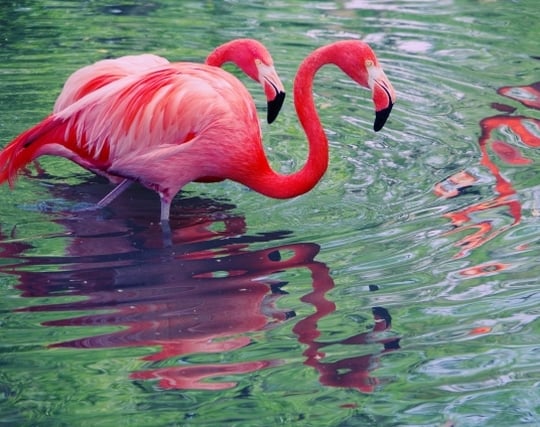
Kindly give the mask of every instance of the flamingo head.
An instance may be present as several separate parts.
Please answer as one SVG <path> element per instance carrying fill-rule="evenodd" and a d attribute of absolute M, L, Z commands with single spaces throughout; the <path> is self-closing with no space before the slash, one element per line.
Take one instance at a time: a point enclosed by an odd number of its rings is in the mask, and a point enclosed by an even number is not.
<path fill-rule="evenodd" d="M 266 63 L 257 57 L 254 62 L 258 72 L 258 78 L 256 79 L 263 87 L 267 100 L 267 119 L 268 123 L 272 123 L 279 113 L 285 98 L 285 93 L 283 85 L 276 72 L 272 63 Z"/>
<path fill-rule="evenodd" d="M 356 40 L 336 42 L 333 50 L 333 62 L 337 65 L 352 79 L 362 86 L 372 90 L 372 98 L 375 108 L 375 115 L 374 130 L 377 131 L 381 130 L 389 116 L 396 99 L 396 94 L 392 85 L 380 65 L 374 52 L 366 43 Z"/>
<path fill-rule="evenodd" d="M 260 83 L 264 90 L 267 100 L 267 119 L 268 123 L 272 123 L 279 113 L 285 98 L 285 94 L 284 87 L 274 67 L 272 58 L 270 54 L 263 44 L 253 39 L 235 39 L 216 48 L 208 57 L 206 62 L 210 65 L 220 66 L 226 62 L 233 62 L 245 73 L 254 80 Z"/>
<path fill-rule="evenodd" d="M 396 99 L 396 95 L 392 85 L 383 70 L 381 66 L 375 63 L 370 60 L 366 60 L 366 67 L 368 75 L 368 86 L 372 91 L 372 97 L 375 107 L 375 116 L 374 129 L 376 132 L 382 129 L 389 116 Z"/>

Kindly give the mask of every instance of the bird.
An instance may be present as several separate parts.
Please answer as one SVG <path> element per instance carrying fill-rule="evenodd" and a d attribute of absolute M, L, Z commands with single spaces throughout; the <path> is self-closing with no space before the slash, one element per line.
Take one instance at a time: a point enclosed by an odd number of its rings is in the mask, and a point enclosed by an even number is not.
<path fill-rule="evenodd" d="M 317 112 L 313 94 L 313 82 L 316 72 L 325 64 L 334 64 L 360 86 L 371 90 L 375 111 L 374 131 L 381 130 L 388 118 L 396 99 L 396 93 L 372 49 L 361 40 L 341 40 L 315 49 L 300 64 L 293 83 L 294 106 L 309 146 L 308 158 L 302 168 L 290 174 L 282 174 L 272 169 L 264 150 L 261 127 L 258 120 L 254 103 L 246 88 L 232 75 L 219 68 L 203 64 L 177 63 L 153 69 L 145 73 L 123 77 L 87 94 L 62 110 L 52 114 L 16 138 L 0 152 L 0 183 L 7 181 L 12 185 L 19 170 L 34 159 L 45 154 L 65 157 L 89 170 L 107 177 L 114 183 L 125 179 L 137 182 L 159 194 L 162 224 L 169 221 L 171 204 L 176 194 L 189 182 L 214 182 L 230 179 L 268 197 L 289 198 L 304 194 L 315 186 L 327 170 L 329 154 L 328 141 Z"/>
<path fill-rule="evenodd" d="M 275 70 L 272 57 L 264 45 L 255 39 L 244 38 L 231 40 L 217 47 L 205 59 L 205 64 L 219 67 L 228 62 L 234 63 L 248 76 L 261 84 L 267 98 L 267 122 L 271 123 L 277 118 L 285 97 L 284 87 Z M 87 94 L 125 76 L 144 73 L 154 67 L 165 66 L 171 64 L 167 59 L 157 55 L 144 53 L 137 55 L 128 55 L 117 58 L 101 60 L 77 70 L 68 77 L 54 105 L 53 113 L 59 112 Z"/>
<path fill-rule="evenodd" d="M 272 56 L 264 45 L 255 39 L 247 38 L 241 38 L 232 40 L 217 47 L 206 57 L 205 64 L 218 67 L 228 62 L 234 63 L 246 74 L 252 79 L 260 83 L 265 93 L 267 100 L 267 123 L 272 123 L 277 117 L 281 109 L 285 96 L 284 87 L 274 67 Z M 117 58 L 101 60 L 77 70 L 67 78 L 53 108 L 53 114 L 59 112 L 84 96 L 112 82 L 127 76 L 145 73 L 155 67 L 165 67 L 171 63 L 165 58 L 152 54 L 141 54 L 137 55 L 128 55 Z M 120 181 L 115 188 L 111 191 L 96 204 L 96 208 L 104 207 L 116 198 L 134 182 L 127 178 Z M 39 164 L 35 160 L 35 164 L 39 169 Z"/>

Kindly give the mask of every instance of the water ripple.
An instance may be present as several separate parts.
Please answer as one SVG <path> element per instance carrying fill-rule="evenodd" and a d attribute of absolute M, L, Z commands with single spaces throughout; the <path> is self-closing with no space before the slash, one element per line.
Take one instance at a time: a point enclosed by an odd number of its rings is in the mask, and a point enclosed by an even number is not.
<path fill-rule="evenodd" d="M 446 378 L 456 378 L 471 377 L 491 371 L 511 366 L 516 361 L 516 352 L 506 349 L 494 350 L 479 353 L 464 354 L 438 358 L 428 362 L 418 369 L 418 372 L 435 378 L 440 382 L 444 382 Z"/>

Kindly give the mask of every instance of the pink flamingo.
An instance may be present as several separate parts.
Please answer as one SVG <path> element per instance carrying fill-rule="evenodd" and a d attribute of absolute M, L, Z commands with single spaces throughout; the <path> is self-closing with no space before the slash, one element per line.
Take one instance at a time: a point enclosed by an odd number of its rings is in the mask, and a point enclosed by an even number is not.
<path fill-rule="evenodd" d="M 274 68 L 272 57 L 263 44 L 253 39 L 236 39 L 219 46 L 210 53 L 205 62 L 208 65 L 219 67 L 228 62 L 234 63 L 248 76 L 262 85 L 267 99 L 267 120 L 269 124 L 275 120 L 281 108 L 285 95 L 283 86 Z M 54 105 L 53 113 L 58 113 L 87 94 L 123 77 L 145 73 L 155 67 L 171 65 L 167 59 L 153 54 L 143 54 L 139 55 L 130 55 L 112 59 L 105 59 L 84 67 L 74 72 L 66 81 L 63 88 Z"/>
<path fill-rule="evenodd" d="M 267 98 L 267 123 L 272 123 L 279 113 L 285 97 L 284 87 L 275 70 L 271 55 L 263 44 L 253 39 L 236 39 L 219 46 L 210 53 L 206 59 L 205 64 L 219 67 L 228 62 L 234 63 L 251 78 L 261 84 Z M 171 65 L 167 59 L 153 54 L 143 54 L 139 55 L 130 55 L 112 59 L 105 59 L 84 67 L 74 72 L 66 81 L 61 92 L 56 101 L 52 113 L 57 113 L 75 102 L 87 94 L 123 77 L 145 73 L 156 67 Z M 134 182 L 129 179 L 124 179 L 116 187 L 97 203 L 97 207 L 104 207 L 117 197 Z M 39 169 L 39 164 L 35 160 L 35 164 Z"/>
<path fill-rule="evenodd" d="M 206 64 L 219 67 L 228 62 L 234 63 L 251 78 L 261 84 L 267 98 L 267 123 L 272 123 L 278 115 L 285 97 L 283 85 L 274 68 L 272 57 L 263 44 L 253 39 L 236 39 L 219 46 L 210 53 L 205 62 Z M 103 60 L 82 68 L 73 73 L 66 81 L 53 109 L 53 114 L 57 113 L 66 108 L 84 96 L 112 82 L 127 76 L 146 73 L 157 67 L 171 65 L 167 59 L 153 54 L 141 54 Z M 134 182 L 129 179 L 124 179 L 109 193 L 97 203 L 97 207 L 104 207 L 113 200 Z M 40 167 L 36 160 L 36 166 Z"/>
<path fill-rule="evenodd" d="M 280 174 L 272 169 L 264 152 L 261 131 L 254 103 L 246 89 L 235 77 L 219 68 L 201 64 L 179 63 L 155 68 L 145 73 L 126 76 L 89 93 L 64 109 L 51 115 L 13 140 L 0 154 L 0 183 L 7 181 L 12 185 L 18 171 L 35 158 L 45 154 L 63 156 L 94 172 L 105 176 L 117 183 L 125 179 L 138 182 L 159 194 L 161 201 L 161 221 L 168 222 L 172 200 L 184 185 L 193 181 L 210 182 L 231 179 L 269 197 L 288 198 L 308 192 L 321 179 L 328 166 L 328 142 L 314 105 L 312 85 L 315 74 L 324 64 L 334 64 L 361 86 L 371 89 L 376 112 L 374 130 L 379 131 L 386 122 L 395 100 L 395 92 L 369 45 L 359 41 L 341 41 L 316 49 L 300 65 L 294 84 L 294 100 L 296 111 L 309 143 L 308 160 L 301 169 L 289 175 Z"/>

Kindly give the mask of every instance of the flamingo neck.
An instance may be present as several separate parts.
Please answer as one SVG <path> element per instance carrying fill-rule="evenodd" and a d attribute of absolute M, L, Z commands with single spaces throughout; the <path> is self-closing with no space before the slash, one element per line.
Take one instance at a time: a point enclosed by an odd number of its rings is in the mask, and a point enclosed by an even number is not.
<path fill-rule="evenodd" d="M 228 62 L 234 63 L 243 71 L 249 75 L 246 69 L 246 64 L 250 62 L 249 49 L 250 41 L 246 39 L 236 39 L 219 46 L 212 51 L 207 57 L 205 62 L 207 65 L 219 67 Z"/>
<path fill-rule="evenodd" d="M 213 66 L 220 67 L 225 63 L 229 61 L 230 61 L 230 59 L 227 54 L 227 50 L 221 47 L 217 47 L 214 51 L 210 53 L 206 59 L 205 63 L 208 65 Z"/>
<path fill-rule="evenodd" d="M 251 188 L 267 196 L 277 198 L 291 198 L 305 193 L 313 188 L 319 181 L 327 170 L 329 157 L 328 148 L 328 141 L 317 113 L 313 97 L 313 80 L 318 69 L 330 62 L 324 50 L 319 49 L 307 57 L 300 65 L 294 81 L 294 105 L 300 123 L 306 135 L 308 142 L 308 156 L 303 168 L 291 174 L 281 174 L 276 172 L 268 165 L 256 172 L 256 181 L 248 183 Z"/>

